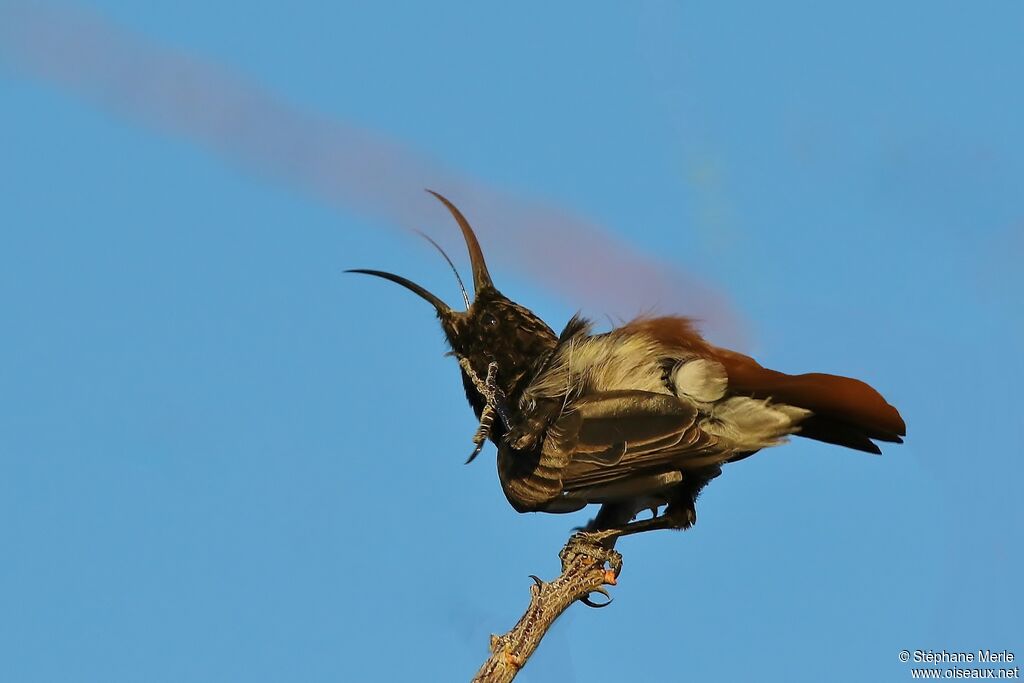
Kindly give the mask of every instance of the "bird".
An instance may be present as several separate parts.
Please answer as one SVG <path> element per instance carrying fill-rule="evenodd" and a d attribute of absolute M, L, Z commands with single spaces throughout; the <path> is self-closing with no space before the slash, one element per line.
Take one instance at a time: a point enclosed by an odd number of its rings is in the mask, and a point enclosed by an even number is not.
<path fill-rule="evenodd" d="M 536 314 L 502 294 L 493 283 L 477 236 L 459 209 L 442 194 L 426 190 L 445 206 L 461 230 L 471 261 L 474 295 L 471 300 L 451 258 L 430 237 L 456 275 L 466 308 L 460 312 L 412 280 L 386 271 L 365 268 L 346 271 L 383 278 L 407 289 L 433 305 L 452 355 L 458 359 L 465 394 L 479 422 L 470 463 L 489 439 L 497 448 L 497 477 L 507 500 L 517 512 L 571 513 L 598 503 L 598 513 L 582 531 L 608 538 L 661 529 L 689 529 L 696 521 L 696 502 L 703 489 L 728 466 L 796 436 L 868 453 L 881 454 L 877 442 L 902 443 L 907 427 L 898 410 L 865 381 L 824 373 L 789 374 L 766 368 L 747 355 L 713 345 L 702 337 L 692 320 L 682 316 L 642 316 L 603 332 L 577 313 L 558 334 Z M 651 517 L 637 518 L 647 509 Z"/>

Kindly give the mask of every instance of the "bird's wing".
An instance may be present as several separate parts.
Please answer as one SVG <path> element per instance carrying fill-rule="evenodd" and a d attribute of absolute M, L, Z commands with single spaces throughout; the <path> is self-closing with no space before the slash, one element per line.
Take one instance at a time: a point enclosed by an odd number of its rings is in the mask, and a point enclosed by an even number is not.
<path fill-rule="evenodd" d="M 498 460 L 499 478 L 507 498 L 518 511 L 553 510 L 552 505 L 561 505 L 558 511 L 573 511 L 590 502 L 593 492 L 633 488 L 648 489 L 649 478 L 668 473 L 712 468 L 735 455 L 733 448 L 699 427 L 702 416 L 695 405 L 668 394 L 633 390 L 618 390 L 592 393 L 574 400 L 550 425 L 540 449 L 518 451 L 505 444 L 499 447 Z"/>
<path fill-rule="evenodd" d="M 714 436 L 702 430 L 699 425 L 701 415 L 695 405 L 667 394 L 628 390 L 597 393 L 583 397 L 574 402 L 571 410 L 562 415 L 552 427 L 543 449 L 554 460 L 562 460 L 567 464 L 561 469 L 562 487 L 566 492 L 614 482 L 644 474 L 702 467 L 727 460 L 733 453 Z"/>

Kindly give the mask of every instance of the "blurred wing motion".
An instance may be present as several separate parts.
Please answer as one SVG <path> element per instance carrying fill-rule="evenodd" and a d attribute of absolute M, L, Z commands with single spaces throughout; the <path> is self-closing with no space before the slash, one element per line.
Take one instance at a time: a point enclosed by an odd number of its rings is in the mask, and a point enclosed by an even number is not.
<path fill-rule="evenodd" d="M 697 334 L 685 318 L 644 318 L 601 335 L 591 335 L 589 324 L 578 318 L 571 321 L 551 356 L 523 393 L 519 406 L 524 415 L 532 415 L 528 428 L 513 429 L 499 449 L 499 470 L 509 500 L 520 510 L 571 511 L 590 503 L 628 503 L 627 518 L 645 507 L 677 503 L 692 509 L 692 500 L 707 481 L 720 473 L 720 466 L 782 442 L 792 434 L 880 454 L 874 440 L 900 442 L 906 428 L 898 412 L 867 384 L 850 378 L 823 374 L 788 375 L 764 368 L 751 358 L 710 345 Z M 523 448 L 542 439 L 539 448 Z"/>

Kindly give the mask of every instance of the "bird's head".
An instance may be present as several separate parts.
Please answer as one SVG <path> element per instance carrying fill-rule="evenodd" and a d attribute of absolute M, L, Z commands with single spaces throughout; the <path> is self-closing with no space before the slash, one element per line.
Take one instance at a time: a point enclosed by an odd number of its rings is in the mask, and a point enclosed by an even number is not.
<path fill-rule="evenodd" d="M 515 400 L 528 382 L 538 364 L 556 344 L 557 337 L 553 330 L 531 311 L 501 294 L 493 284 L 478 240 L 467 220 L 451 202 L 436 192 L 430 191 L 450 212 L 460 227 L 469 252 L 473 275 L 474 299 L 470 299 L 455 268 L 447 254 L 431 240 L 455 271 L 466 306 L 466 311 L 457 311 L 423 287 L 401 276 L 380 270 L 356 269 L 347 271 L 375 276 L 395 282 L 421 297 L 434 307 L 453 354 L 461 359 L 466 359 L 480 378 L 486 377 L 490 362 L 498 363 L 497 383 L 508 398 Z M 479 415 L 483 403 L 482 397 L 464 375 L 468 397 Z"/>

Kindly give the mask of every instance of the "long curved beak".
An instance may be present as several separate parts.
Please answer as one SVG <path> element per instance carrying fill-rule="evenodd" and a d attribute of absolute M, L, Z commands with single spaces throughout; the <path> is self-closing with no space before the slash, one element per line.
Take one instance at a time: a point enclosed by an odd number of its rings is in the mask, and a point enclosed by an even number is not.
<path fill-rule="evenodd" d="M 432 190 L 427 191 L 445 205 L 455 219 L 461 230 L 468 249 L 472 267 L 475 293 L 479 293 L 482 289 L 493 286 L 480 245 L 469 223 L 460 211 L 444 196 Z"/>
<path fill-rule="evenodd" d="M 433 305 L 439 315 L 451 314 L 452 310 L 445 302 L 421 286 L 401 276 L 383 271 L 368 269 L 351 269 L 344 272 L 370 275 L 388 280 L 400 285 L 416 294 Z"/>
<path fill-rule="evenodd" d="M 428 189 L 427 191 L 445 205 L 456 221 L 460 228 L 468 249 L 473 272 L 474 289 L 477 294 L 482 290 L 493 286 L 481 248 L 474 232 L 463 214 L 443 195 Z M 439 315 L 443 317 L 456 315 L 454 311 L 441 299 L 421 286 L 401 276 L 384 271 L 368 269 L 351 269 L 344 272 L 370 275 L 391 281 L 402 286 L 432 304 Z M 470 303 L 463 290 L 468 308 Z M 446 259 L 451 264 L 446 254 L 441 250 Z"/>

